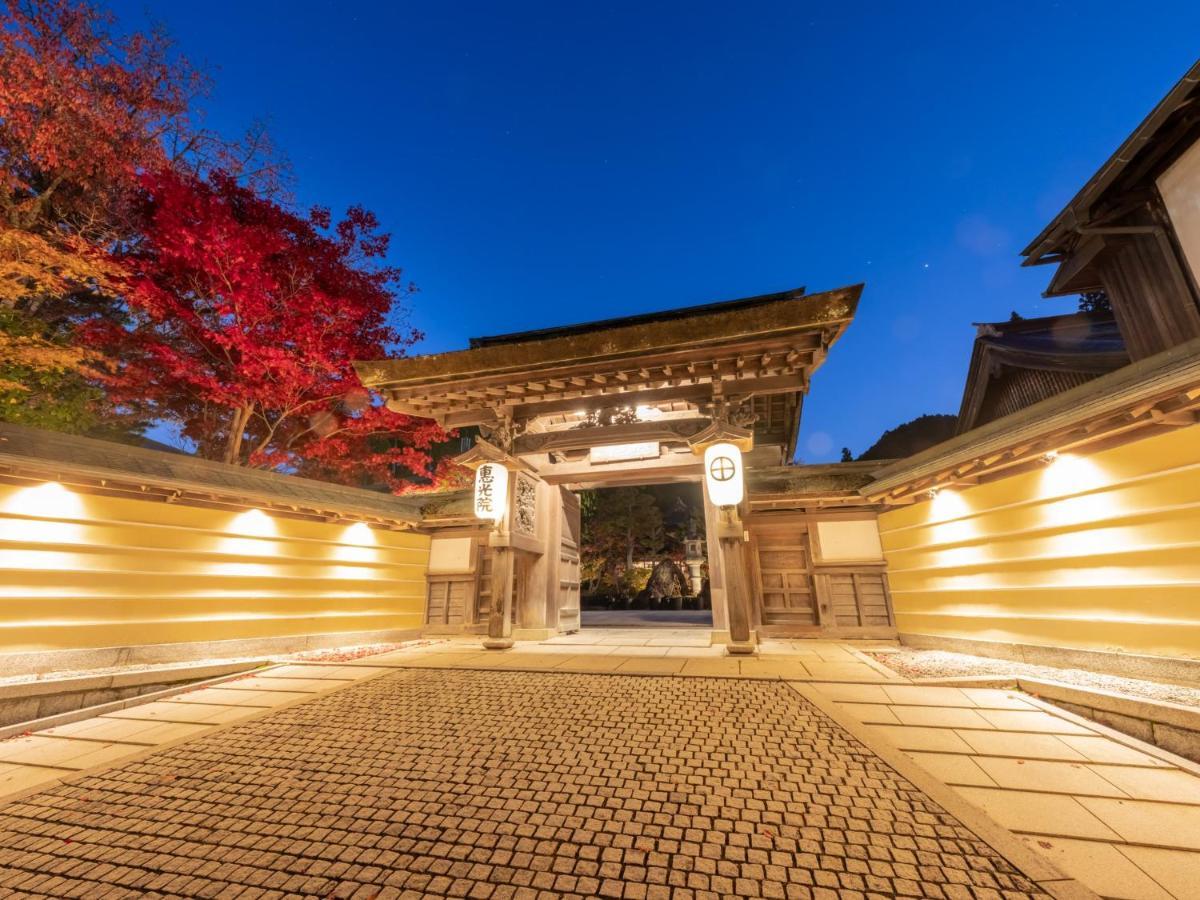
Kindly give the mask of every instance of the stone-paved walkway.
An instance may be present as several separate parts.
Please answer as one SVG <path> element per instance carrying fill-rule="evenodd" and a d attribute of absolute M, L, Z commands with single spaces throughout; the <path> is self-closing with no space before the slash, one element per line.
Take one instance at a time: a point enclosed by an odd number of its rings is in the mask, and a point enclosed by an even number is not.
<path fill-rule="evenodd" d="M 397 670 L 237 724 L 0 806 L 0 893 L 65 897 L 184 895 L 212 897 L 309 896 L 619 897 L 641 898 L 917 896 L 1006 900 L 1044 895 L 985 843 L 782 681 L 427 668 Z"/>

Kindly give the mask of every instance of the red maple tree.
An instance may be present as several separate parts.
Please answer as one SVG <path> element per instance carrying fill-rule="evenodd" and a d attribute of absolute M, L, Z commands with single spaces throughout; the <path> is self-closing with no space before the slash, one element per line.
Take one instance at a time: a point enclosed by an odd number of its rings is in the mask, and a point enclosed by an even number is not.
<path fill-rule="evenodd" d="M 360 386 L 351 362 L 401 352 L 420 336 L 394 322 L 397 299 L 413 290 L 385 260 L 388 242 L 372 213 L 355 206 L 336 224 L 326 209 L 314 208 L 305 216 L 291 211 L 219 172 L 205 179 L 169 170 L 142 176 L 144 223 L 139 240 L 120 256 L 131 323 L 95 322 L 88 332 L 93 346 L 107 348 L 112 364 L 106 380 L 110 393 L 122 403 L 141 407 L 150 418 L 176 423 L 203 457 L 404 491 L 413 486 L 411 475 L 434 479 L 449 472 L 448 462 L 435 471 L 428 449 L 447 436 L 432 422 L 393 413 Z"/>

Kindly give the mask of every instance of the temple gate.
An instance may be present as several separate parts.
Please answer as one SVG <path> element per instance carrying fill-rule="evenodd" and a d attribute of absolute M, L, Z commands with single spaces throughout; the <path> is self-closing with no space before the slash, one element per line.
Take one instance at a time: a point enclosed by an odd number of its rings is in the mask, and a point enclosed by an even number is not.
<path fill-rule="evenodd" d="M 355 364 L 363 384 L 381 392 L 395 411 L 436 420 L 446 428 L 478 428 L 479 438 L 458 460 L 473 468 L 500 464 L 509 479 L 505 506 L 494 526 L 456 497 L 434 502 L 426 520 L 436 528 L 429 578 L 429 625 L 432 630 L 487 630 L 487 646 L 504 647 L 516 637 L 539 638 L 579 628 L 579 503 L 574 491 L 590 488 L 705 481 L 700 451 L 717 440 L 739 445 L 749 485 L 746 497 L 737 507 L 718 507 L 703 490 L 715 642 L 727 643 L 733 652 L 752 652 L 758 630 L 782 633 L 835 627 L 838 617 L 816 586 L 833 584 L 813 563 L 810 535 L 813 509 L 875 520 L 855 490 L 791 491 L 784 500 L 770 493 L 781 472 L 791 474 L 804 396 L 813 374 L 853 319 L 861 285 L 810 295 L 804 289 L 657 313 L 521 333 L 471 339 L 469 350 Z M 882 585 L 885 609 L 883 632 L 892 629 L 885 582 L 876 559 L 855 561 L 880 570 L 871 585 Z M 882 622 L 875 611 L 859 618 L 863 635 Z M 756 485 L 762 484 L 769 509 L 756 504 Z M 849 603 L 857 603 L 858 573 L 854 570 Z"/>

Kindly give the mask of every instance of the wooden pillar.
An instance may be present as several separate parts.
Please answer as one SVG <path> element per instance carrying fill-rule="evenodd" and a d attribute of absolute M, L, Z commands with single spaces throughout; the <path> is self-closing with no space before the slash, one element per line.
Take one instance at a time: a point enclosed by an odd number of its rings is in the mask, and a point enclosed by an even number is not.
<path fill-rule="evenodd" d="M 729 627 L 725 574 L 722 545 L 718 537 L 719 525 L 719 509 L 711 502 L 705 481 L 701 480 L 703 500 L 709 583 L 714 632 L 728 633 Z"/>
<path fill-rule="evenodd" d="M 705 483 L 703 490 L 710 585 L 712 599 L 714 631 L 728 633 L 727 648 L 729 653 L 746 654 L 756 652 L 751 622 L 751 594 L 744 560 L 743 525 L 736 508 L 719 508 L 712 503 Z"/>
<path fill-rule="evenodd" d="M 488 624 L 488 635 L 482 645 L 488 649 L 507 649 L 513 647 L 512 628 L 513 578 L 514 572 L 514 550 L 507 546 L 493 547 L 492 579 L 492 600 Z"/>
<path fill-rule="evenodd" d="M 751 597 L 744 559 L 743 524 L 734 507 L 722 507 L 719 512 L 718 535 L 725 574 L 726 600 L 729 629 L 729 639 L 726 650 L 731 654 L 753 654 L 756 649 L 751 630 Z"/>

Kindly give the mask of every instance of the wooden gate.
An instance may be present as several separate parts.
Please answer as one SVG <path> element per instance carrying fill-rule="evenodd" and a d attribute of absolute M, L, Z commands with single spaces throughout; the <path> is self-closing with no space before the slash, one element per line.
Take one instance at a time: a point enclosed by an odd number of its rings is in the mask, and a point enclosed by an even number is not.
<path fill-rule="evenodd" d="M 562 515 L 558 573 L 559 594 L 558 599 L 558 617 L 559 629 L 564 632 L 577 631 L 580 627 L 580 563 L 581 517 L 579 498 L 575 493 L 560 487 Z"/>
<path fill-rule="evenodd" d="M 786 526 L 761 526 L 752 530 L 750 549 L 755 591 L 761 625 L 770 630 L 814 630 L 820 623 L 816 605 L 808 530 L 804 524 L 790 524 Z"/>

